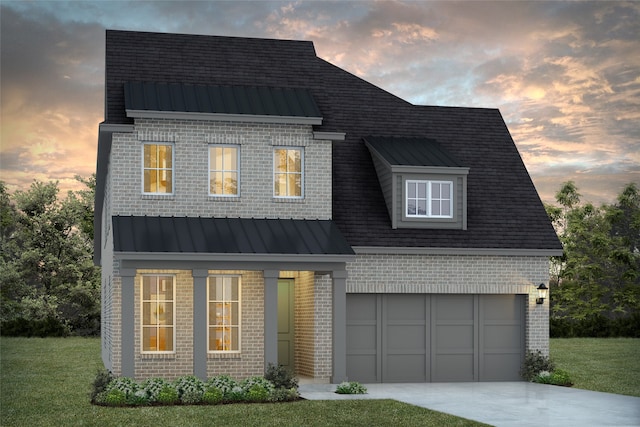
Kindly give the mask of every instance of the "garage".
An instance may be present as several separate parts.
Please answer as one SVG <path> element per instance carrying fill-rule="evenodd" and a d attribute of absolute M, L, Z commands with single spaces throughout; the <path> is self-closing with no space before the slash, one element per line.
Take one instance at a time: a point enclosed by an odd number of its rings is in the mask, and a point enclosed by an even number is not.
<path fill-rule="evenodd" d="M 347 375 L 349 380 L 367 383 L 386 382 L 520 381 L 519 372 L 525 349 L 525 295 L 399 294 L 347 294 Z"/>

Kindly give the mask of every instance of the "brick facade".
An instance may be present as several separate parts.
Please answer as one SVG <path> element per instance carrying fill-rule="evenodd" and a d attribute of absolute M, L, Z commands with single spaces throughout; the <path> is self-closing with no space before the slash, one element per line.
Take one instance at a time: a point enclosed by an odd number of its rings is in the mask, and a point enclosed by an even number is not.
<path fill-rule="evenodd" d="M 314 140 L 310 125 L 302 125 L 208 122 L 201 121 L 136 119 L 135 132 L 114 134 L 110 165 L 112 188 L 119 190 L 112 193 L 111 207 L 113 215 L 184 216 L 262 218 L 331 219 L 331 141 Z M 168 142 L 174 144 L 174 190 L 172 195 L 142 195 L 142 142 Z M 240 144 L 240 197 L 219 197 L 209 196 L 209 177 L 208 144 Z M 304 199 L 274 199 L 273 194 L 273 149 L 277 146 L 304 147 Z"/>
<path fill-rule="evenodd" d="M 526 309 L 526 348 L 548 354 L 549 349 L 548 332 L 548 302 L 542 305 L 535 304 L 537 293 L 536 285 L 549 282 L 549 258 L 536 256 L 493 256 L 471 255 L 431 255 L 359 254 L 354 262 L 347 263 L 348 276 L 347 283 L 347 293 L 422 293 L 445 294 L 451 293 L 464 294 L 528 294 L 528 301 Z"/>

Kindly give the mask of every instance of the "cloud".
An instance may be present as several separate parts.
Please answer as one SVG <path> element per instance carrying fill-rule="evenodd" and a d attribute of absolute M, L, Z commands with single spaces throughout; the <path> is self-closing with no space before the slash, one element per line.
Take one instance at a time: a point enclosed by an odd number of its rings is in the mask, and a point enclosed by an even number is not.
<path fill-rule="evenodd" d="M 2 178 L 18 188 L 36 175 L 69 181 L 76 172 L 86 176 L 94 169 L 97 126 L 103 115 L 104 28 L 312 40 L 319 56 L 415 104 L 469 106 L 499 108 L 544 200 L 569 178 L 594 188 L 593 197 L 608 197 L 604 188 L 614 189 L 620 180 L 638 180 L 640 137 L 640 2 L 424 2 L 382 1 L 357 2 L 309 1 L 175 2 L 2 2 Z"/>

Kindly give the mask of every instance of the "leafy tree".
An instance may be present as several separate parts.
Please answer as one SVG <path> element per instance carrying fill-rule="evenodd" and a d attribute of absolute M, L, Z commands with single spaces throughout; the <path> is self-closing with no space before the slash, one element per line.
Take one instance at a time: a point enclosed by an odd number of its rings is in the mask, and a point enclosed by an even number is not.
<path fill-rule="evenodd" d="M 88 190 L 68 193 L 66 198 L 59 200 L 57 182 L 46 183 L 35 181 L 28 190 L 15 192 L 12 203 L 4 185 L 0 186 L 0 208 L 2 224 L 0 267 L 0 291 L 2 334 L 37 335 L 94 334 L 99 332 L 100 309 L 99 305 L 100 289 L 99 270 L 92 262 L 93 214 L 91 178 L 87 181 L 77 178 L 89 186 Z M 92 218 L 89 226 L 89 212 Z"/>
<path fill-rule="evenodd" d="M 552 260 L 552 281 L 557 285 L 551 294 L 551 319 L 568 319 L 572 321 L 598 323 L 598 319 L 613 320 L 638 315 L 640 307 L 640 199 L 637 187 L 630 183 L 619 196 L 616 205 L 604 205 L 598 208 L 589 203 L 581 204 L 578 189 L 572 181 L 564 184 L 556 195 L 556 199 L 560 206 L 545 206 L 563 244 L 565 255 Z"/>

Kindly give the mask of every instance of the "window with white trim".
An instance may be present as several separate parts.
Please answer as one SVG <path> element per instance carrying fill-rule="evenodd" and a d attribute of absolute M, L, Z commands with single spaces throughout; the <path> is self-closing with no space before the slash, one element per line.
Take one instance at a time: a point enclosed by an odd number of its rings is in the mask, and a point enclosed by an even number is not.
<path fill-rule="evenodd" d="M 240 308 L 241 276 L 209 276 L 208 281 L 208 351 L 216 353 L 225 352 L 240 352 Z"/>
<path fill-rule="evenodd" d="M 162 143 L 143 143 L 143 193 L 148 194 L 173 194 L 173 145 Z"/>
<path fill-rule="evenodd" d="M 304 166 L 303 162 L 304 153 L 302 148 L 279 147 L 274 149 L 274 197 L 281 198 L 303 198 L 304 172 L 303 174 Z"/>
<path fill-rule="evenodd" d="M 213 196 L 230 197 L 239 196 L 239 183 L 240 147 L 235 145 L 209 145 L 209 194 Z"/>
<path fill-rule="evenodd" d="M 175 349 L 175 275 L 143 275 L 141 286 L 141 347 L 142 353 L 173 353 Z"/>
<path fill-rule="evenodd" d="M 453 218 L 453 181 L 438 181 L 406 180 L 406 206 L 405 213 L 408 218 Z"/>

